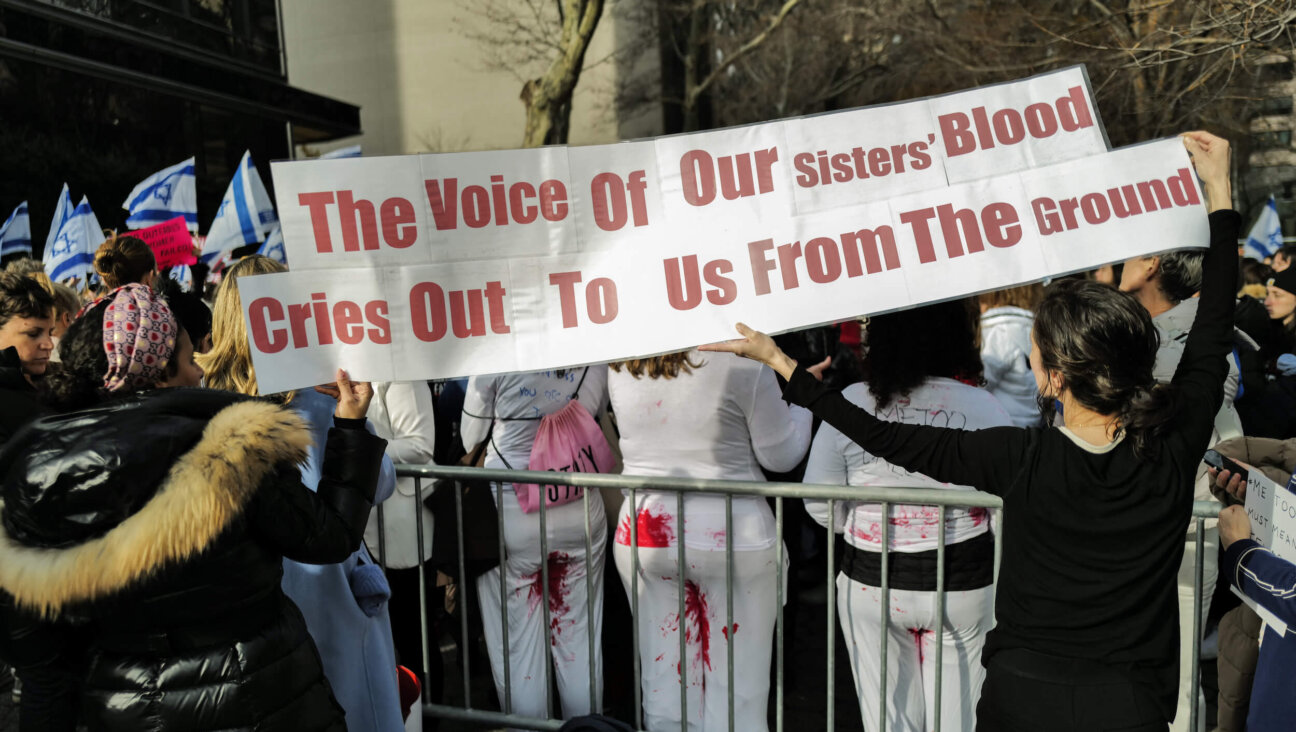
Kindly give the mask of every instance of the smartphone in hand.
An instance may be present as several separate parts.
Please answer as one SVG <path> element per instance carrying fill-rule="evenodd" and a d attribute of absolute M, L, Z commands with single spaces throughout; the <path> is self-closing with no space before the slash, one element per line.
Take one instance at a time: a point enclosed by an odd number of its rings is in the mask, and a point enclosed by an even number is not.
<path fill-rule="evenodd" d="M 1240 475 L 1244 484 L 1247 480 L 1248 476 L 1248 471 L 1237 463 L 1229 458 L 1225 457 L 1215 450 L 1208 450 L 1205 454 L 1203 460 L 1207 465 L 1218 470 L 1227 470 L 1236 475 Z"/>

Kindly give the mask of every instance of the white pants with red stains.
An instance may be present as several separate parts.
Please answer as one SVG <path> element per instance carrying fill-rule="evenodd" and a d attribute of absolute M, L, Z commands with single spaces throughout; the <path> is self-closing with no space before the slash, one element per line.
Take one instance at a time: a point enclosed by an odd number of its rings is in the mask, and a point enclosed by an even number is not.
<path fill-rule="evenodd" d="M 681 715 L 681 667 L 686 678 L 688 730 L 719 731 L 728 729 L 729 682 L 727 677 L 728 645 L 733 638 L 734 674 L 733 697 L 734 729 L 750 732 L 766 731 L 771 651 L 776 614 L 776 548 L 734 551 L 733 602 L 733 625 L 726 626 L 726 552 L 722 549 L 702 550 L 686 546 L 684 581 L 686 664 L 680 665 L 678 558 L 677 547 L 639 548 L 637 629 L 641 655 L 644 723 L 647 730 L 679 730 Z M 616 542 L 613 555 L 628 596 L 631 592 L 632 562 L 631 547 Z"/>
<path fill-rule="evenodd" d="M 601 711 L 602 679 L 601 641 L 606 525 L 603 504 L 598 491 L 587 492 L 592 551 L 586 560 L 584 503 L 580 500 L 546 509 L 550 646 L 546 649 L 543 600 L 546 596 L 542 573 L 539 513 L 523 514 L 510 486 L 499 494 L 497 504 L 502 513 L 507 557 L 502 566 L 484 574 L 477 581 L 485 639 L 501 706 L 515 714 L 545 718 L 548 693 L 545 666 L 551 659 L 561 702 L 561 717 L 567 718 Z M 507 597 L 508 649 L 504 654 L 500 591 L 500 571 L 503 571 Z M 511 706 L 506 700 L 504 665 L 507 658 L 510 671 Z M 588 643 L 591 634 L 594 639 L 593 657 Z M 591 699 L 591 672 L 594 680 L 594 699 Z M 587 604 L 592 595 L 593 608 Z"/>
<path fill-rule="evenodd" d="M 937 622 L 937 592 L 890 590 L 890 621 L 887 631 L 887 731 L 892 732 L 925 732 L 935 727 L 935 642 L 942 642 L 941 730 L 972 730 L 975 726 L 975 709 L 986 674 L 980 658 L 986 635 L 993 625 L 993 586 L 973 590 L 946 592 L 944 624 Z M 838 613 L 846 642 L 866 730 L 880 729 L 881 588 L 858 583 L 841 573 L 836 580 Z"/>

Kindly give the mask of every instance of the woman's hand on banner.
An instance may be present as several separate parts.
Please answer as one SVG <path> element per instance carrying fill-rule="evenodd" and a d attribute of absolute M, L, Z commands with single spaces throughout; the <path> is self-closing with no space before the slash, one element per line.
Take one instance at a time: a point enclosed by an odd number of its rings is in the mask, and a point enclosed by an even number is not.
<path fill-rule="evenodd" d="M 806 371 L 816 379 L 823 382 L 824 374 L 831 365 L 833 357 L 829 356 L 822 361 L 811 366 L 806 367 Z"/>
<path fill-rule="evenodd" d="M 735 326 L 742 338 L 699 346 L 700 351 L 728 352 L 766 364 L 786 379 L 790 379 L 797 364 L 780 349 L 768 335 L 750 328 L 741 322 Z"/>
<path fill-rule="evenodd" d="M 1230 174 L 1230 147 L 1227 140 L 1205 131 L 1192 131 L 1181 134 L 1181 138 L 1190 155 L 1197 174 L 1204 185 L 1208 211 L 1232 209 L 1232 200 Z"/>
<path fill-rule="evenodd" d="M 347 419 L 362 419 L 366 417 L 367 410 L 374 393 L 371 383 L 367 382 L 352 382 L 346 371 L 339 368 L 336 373 L 336 382 L 315 387 L 316 391 L 334 398 L 337 402 L 334 413 L 336 417 Z"/>

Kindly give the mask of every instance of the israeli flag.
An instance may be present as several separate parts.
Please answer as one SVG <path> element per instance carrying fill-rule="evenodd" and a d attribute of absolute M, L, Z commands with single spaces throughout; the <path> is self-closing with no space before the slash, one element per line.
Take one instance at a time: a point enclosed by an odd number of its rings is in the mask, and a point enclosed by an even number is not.
<path fill-rule="evenodd" d="M 264 185 L 251 160 L 250 153 L 245 152 L 221 203 L 220 208 L 208 232 L 201 255 L 201 261 L 210 265 L 225 258 L 236 248 L 264 241 L 272 228 L 278 224 L 278 218 Z"/>
<path fill-rule="evenodd" d="M 192 234 L 198 231 L 195 165 L 195 157 L 157 172 L 137 185 L 121 206 L 128 211 L 127 226 L 132 229 L 142 229 L 180 216 L 184 217 L 187 227 Z"/>
<path fill-rule="evenodd" d="M 95 252 L 105 238 L 103 231 L 85 196 L 60 229 L 51 246 L 45 253 L 45 270 L 50 279 L 60 283 L 78 277 L 82 283 L 89 281 Z"/>
<path fill-rule="evenodd" d="M 193 290 L 193 275 L 189 265 L 178 265 L 171 268 L 169 274 L 170 278 L 178 283 L 182 291 L 189 292 Z"/>
<path fill-rule="evenodd" d="M 361 145 L 354 145 L 340 148 L 324 153 L 319 156 L 320 159 L 332 159 L 362 157 L 362 150 Z"/>
<path fill-rule="evenodd" d="M 256 253 L 275 260 L 282 264 L 287 265 L 286 254 L 281 227 L 277 224 Z"/>
<path fill-rule="evenodd" d="M 31 256 L 32 250 L 30 223 L 28 209 L 28 203 L 25 201 L 19 204 L 0 228 L 0 257 L 24 253 Z"/>
<path fill-rule="evenodd" d="M 1245 255 L 1261 261 L 1273 255 L 1283 244 L 1283 238 L 1275 199 L 1271 194 L 1266 205 L 1250 232 L 1244 246 Z"/>
<path fill-rule="evenodd" d="M 48 269 L 49 255 L 54 241 L 62 227 L 73 214 L 74 208 L 66 182 L 63 187 L 47 237 L 43 251 L 44 261 Z"/>

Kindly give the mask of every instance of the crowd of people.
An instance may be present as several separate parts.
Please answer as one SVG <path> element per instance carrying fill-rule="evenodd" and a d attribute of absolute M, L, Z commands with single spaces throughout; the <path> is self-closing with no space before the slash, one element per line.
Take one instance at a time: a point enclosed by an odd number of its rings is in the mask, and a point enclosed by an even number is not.
<path fill-rule="evenodd" d="M 1296 623 L 1296 568 L 1252 541 L 1238 471 L 1206 469 L 1201 457 L 1211 447 L 1286 484 L 1296 466 L 1296 273 L 1286 249 L 1270 263 L 1238 262 L 1227 142 L 1204 132 L 1184 135 L 1210 210 L 1210 242 L 1168 242 L 1164 254 L 1133 258 L 1097 277 L 1075 277 L 876 316 L 841 332 L 836 358 L 791 358 L 773 339 L 739 324 L 740 339 L 667 355 L 568 369 L 470 378 L 460 404 L 434 396 L 427 383 L 356 383 L 340 370 L 334 384 L 270 396 L 259 393 L 239 293 L 240 278 L 284 270 L 280 263 L 254 254 L 228 267 L 209 305 L 159 272 L 147 244 L 128 236 L 108 238 L 94 259 L 100 285 L 80 294 L 21 259 L 0 272 L 0 657 L 21 680 L 20 730 L 403 730 L 413 701 L 402 665 L 425 673 L 425 699 L 440 699 L 440 648 L 420 628 L 457 601 L 483 637 L 501 708 L 526 717 L 577 718 L 605 711 L 604 626 L 622 625 L 637 638 L 645 729 L 766 730 L 779 577 L 790 577 L 770 503 L 760 498 L 662 490 L 561 492 L 501 482 L 486 490 L 503 555 L 447 577 L 437 538 L 446 528 L 432 482 L 396 477 L 392 464 L 465 461 L 503 470 L 543 467 L 558 434 L 611 443 L 625 475 L 755 481 L 795 473 L 808 485 L 936 487 L 1002 496 L 1003 522 L 984 509 L 806 499 L 804 512 L 837 540 L 836 607 L 865 729 L 950 730 L 1188 730 L 1189 708 L 1204 701 L 1190 680 L 1194 604 L 1219 626 L 1221 730 L 1283 730 L 1296 709 L 1286 683 L 1296 646 L 1242 605 L 1221 614 L 1217 583 L 1234 585 L 1277 616 Z M 608 548 L 634 618 L 603 591 Z M 1194 497 L 1229 505 L 1196 536 Z M 1196 563 L 1205 567 L 1204 592 L 1193 593 Z M 1002 564 L 995 582 L 995 534 L 1002 535 Z M 548 709 L 551 682 L 561 706 Z"/>

